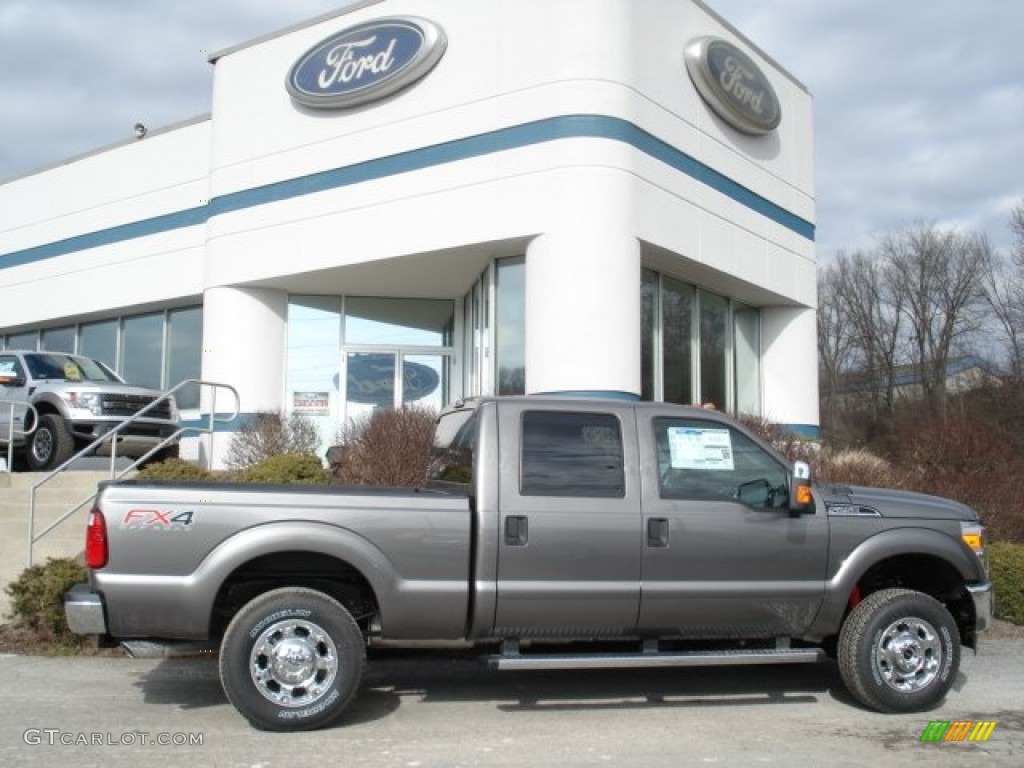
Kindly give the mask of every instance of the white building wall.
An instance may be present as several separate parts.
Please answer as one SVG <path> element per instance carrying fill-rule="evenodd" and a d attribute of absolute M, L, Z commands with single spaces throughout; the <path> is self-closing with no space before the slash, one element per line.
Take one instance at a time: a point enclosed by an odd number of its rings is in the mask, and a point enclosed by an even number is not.
<path fill-rule="evenodd" d="M 283 410 L 283 397 L 285 377 L 284 356 L 287 340 L 287 292 L 270 289 L 218 287 L 207 290 L 204 296 L 204 315 L 202 369 L 204 381 L 231 384 L 239 394 L 238 411 L 244 415 L 262 412 L 277 412 Z M 210 402 L 213 390 L 204 387 L 201 411 L 207 414 L 213 412 L 225 417 L 231 414 L 235 405 L 230 395 L 222 390 L 216 390 L 216 404 Z M 205 464 L 221 467 L 230 440 L 215 433 L 212 446 L 205 437 L 200 451 Z"/>
<path fill-rule="evenodd" d="M 164 132 L 154 132 L 144 138 L 0 185 L 0 299 L 3 308 L 1 324 L 6 329 L 98 313 L 109 313 L 113 309 L 172 301 L 202 295 L 205 236 L 202 210 L 207 202 L 210 122 L 205 119 Z M 125 240 L 125 232 L 151 233 Z M 176 226 L 174 221 L 195 221 L 191 226 Z M 182 217 L 182 212 L 197 209 L 194 215 Z M 159 220 L 167 215 L 173 219 L 168 223 Z"/>
<path fill-rule="evenodd" d="M 787 215 L 814 222 L 811 98 L 802 87 L 701 5 L 677 0 L 492 0 L 388 0 L 223 54 L 215 62 L 213 119 L 143 139 L 0 187 L 0 210 L 13 212 L 0 223 L 0 252 L 26 261 L 0 270 L 4 329 L 204 295 L 205 318 L 203 378 L 244 385 L 243 411 L 272 409 L 283 403 L 284 312 L 288 292 L 459 298 L 493 256 L 527 254 L 528 385 L 532 391 L 599 389 L 639 393 L 640 263 L 764 309 L 764 409 L 772 418 L 802 424 L 817 424 L 817 398 L 786 382 L 795 362 L 805 367 L 814 353 L 815 256 L 812 238 L 786 225 Z M 290 67 L 306 50 L 338 30 L 373 18 L 404 14 L 425 16 L 445 28 L 449 48 L 432 73 L 395 96 L 351 110 L 317 113 L 293 105 L 283 83 Z M 782 103 L 783 121 L 775 133 L 755 138 L 739 134 L 712 114 L 690 82 L 682 59 L 685 43 L 705 33 L 721 36 L 745 50 L 767 74 Z M 203 208 L 201 222 L 106 245 L 91 233 Z M 739 186 L 723 192 L 707 180 L 717 173 Z M 60 240 L 81 237 L 80 248 L 61 253 Z M 76 291 L 85 275 L 105 290 Z M 751 209 L 749 195 L 778 214 Z M 259 386 L 251 384 L 253 360 L 259 360 Z M 698 172 L 681 170 L 680 163 L 695 160 Z M 254 321 L 240 328 L 234 311 Z"/>

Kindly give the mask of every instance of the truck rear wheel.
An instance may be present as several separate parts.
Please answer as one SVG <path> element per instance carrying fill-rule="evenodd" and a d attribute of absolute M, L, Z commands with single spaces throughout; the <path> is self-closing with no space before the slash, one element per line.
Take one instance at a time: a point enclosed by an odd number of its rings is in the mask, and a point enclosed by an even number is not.
<path fill-rule="evenodd" d="M 343 713 L 358 689 L 365 660 L 365 651 L 361 631 L 349 612 L 337 601 L 321 592 L 304 588 L 283 588 L 268 592 L 252 600 L 237 613 L 226 630 L 220 649 L 220 677 L 227 696 L 239 712 L 258 728 L 275 731 L 310 730 L 328 725 Z"/>
<path fill-rule="evenodd" d="M 957 626 L 944 605 L 926 594 L 904 589 L 886 589 L 871 594 L 853 609 L 844 624 L 839 637 L 838 658 L 841 676 L 850 693 L 864 705 L 881 712 L 897 713 L 927 710 L 939 704 L 955 680 L 960 660 L 960 644 Z"/>

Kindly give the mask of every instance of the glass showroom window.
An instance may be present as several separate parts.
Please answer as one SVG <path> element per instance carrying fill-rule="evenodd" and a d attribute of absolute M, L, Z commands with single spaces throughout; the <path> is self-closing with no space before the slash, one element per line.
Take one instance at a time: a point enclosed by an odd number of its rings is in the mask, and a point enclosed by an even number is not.
<path fill-rule="evenodd" d="M 10 350 L 36 350 L 38 342 L 38 333 L 34 331 L 9 335 L 7 338 L 6 348 Z"/>
<path fill-rule="evenodd" d="M 164 341 L 164 313 L 124 317 L 121 341 L 121 376 L 131 384 L 159 389 L 162 384 L 162 365 Z"/>
<path fill-rule="evenodd" d="M 642 280 L 641 367 L 642 399 L 682 403 L 713 403 L 717 408 L 732 412 L 760 415 L 760 311 L 645 268 Z"/>
<path fill-rule="evenodd" d="M 465 360 L 463 385 L 466 396 L 489 394 L 517 395 L 525 393 L 525 260 L 521 257 L 497 260 L 483 272 L 480 278 L 464 299 L 464 356 Z"/>
<path fill-rule="evenodd" d="M 408 405 L 438 410 L 449 402 L 455 302 L 447 300 L 292 295 L 289 299 L 288 329 L 287 410 L 307 416 L 318 426 L 322 448 L 335 442 L 339 426 L 354 419 L 369 415 L 377 409 Z"/>
<path fill-rule="evenodd" d="M 165 388 L 170 388 L 188 379 L 199 379 L 201 375 L 202 323 L 202 308 L 194 307 L 185 309 L 169 311 L 167 315 L 167 351 L 165 365 Z M 191 385 L 178 391 L 175 396 L 178 407 L 184 409 L 199 408 L 200 393 L 198 385 Z"/>
<path fill-rule="evenodd" d="M 118 330 L 118 320 L 113 320 L 80 325 L 78 331 L 78 353 L 101 361 L 113 370 L 117 370 Z"/>
<path fill-rule="evenodd" d="M 74 353 L 75 351 L 75 329 L 73 326 L 46 329 L 42 331 L 41 349 L 48 351 Z"/>
<path fill-rule="evenodd" d="M 700 310 L 700 334 L 699 338 L 700 360 L 700 402 L 713 404 L 719 409 L 732 410 L 733 406 L 728 394 L 728 352 L 730 345 L 728 301 L 724 297 L 702 290 L 699 292 Z"/>
<path fill-rule="evenodd" d="M 497 382 L 497 394 L 502 395 L 519 395 L 525 393 L 525 262 L 523 258 L 499 260 L 497 265 L 495 313 L 495 339 Z"/>
<path fill-rule="evenodd" d="M 339 375 L 341 340 L 341 296 L 290 296 L 288 315 L 288 349 L 286 387 L 286 409 L 293 413 L 299 413 L 313 421 L 319 433 L 321 449 L 334 443 L 340 419 Z"/>
<path fill-rule="evenodd" d="M 689 404 L 693 402 L 693 341 L 694 287 L 664 276 L 661 293 L 662 317 L 663 394 L 661 399 L 667 402 Z"/>

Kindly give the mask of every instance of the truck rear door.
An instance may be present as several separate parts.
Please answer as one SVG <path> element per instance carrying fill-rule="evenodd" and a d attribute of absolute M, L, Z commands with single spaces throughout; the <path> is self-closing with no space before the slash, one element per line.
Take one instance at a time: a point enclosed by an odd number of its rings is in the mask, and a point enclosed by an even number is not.
<path fill-rule="evenodd" d="M 636 454 L 635 418 L 631 408 L 602 407 L 602 403 L 559 404 L 510 401 L 501 403 L 499 410 L 500 457 L 498 580 L 496 634 L 517 637 L 542 636 L 549 637 L 629 633 L 635 628 L 640 594 L 641 531 L 639 469 Z"/>

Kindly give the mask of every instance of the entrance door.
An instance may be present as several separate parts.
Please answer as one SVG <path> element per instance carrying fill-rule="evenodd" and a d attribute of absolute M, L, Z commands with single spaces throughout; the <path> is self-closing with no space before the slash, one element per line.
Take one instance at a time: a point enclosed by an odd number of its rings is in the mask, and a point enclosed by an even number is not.
<path fill-rule="evenodd" d="M 368 415 L 378 408 L 398 408 L 404 405 L 426 407 L 439 411 L 445 403 L 444 385 L 447 358 L 444 354 L 408 353 L 398 350 L 349 350 L 344 353 L 345 368 L 343 401 L 344 405 L 343 422 Z"/>

